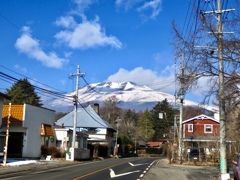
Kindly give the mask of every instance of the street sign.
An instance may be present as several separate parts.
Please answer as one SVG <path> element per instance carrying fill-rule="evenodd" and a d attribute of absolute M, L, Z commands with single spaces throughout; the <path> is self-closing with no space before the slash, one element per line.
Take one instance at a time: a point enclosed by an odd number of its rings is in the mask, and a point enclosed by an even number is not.
<path fill-rule="evenodd" d="M 163 119 L 163 113 L 159 113 L 159 119 Z"/>

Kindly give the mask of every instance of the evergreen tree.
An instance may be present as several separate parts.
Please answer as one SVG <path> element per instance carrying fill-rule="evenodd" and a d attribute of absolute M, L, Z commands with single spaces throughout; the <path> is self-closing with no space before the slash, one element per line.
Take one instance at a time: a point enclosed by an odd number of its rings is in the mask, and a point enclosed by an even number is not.
<path fill-rule="evenodd" d="M 170 129 L 171 131 L 171 126 L 175 125 L 174 124 L 174 110 L 168 102 L 167 99 L 166 99 L 161 102 L 158 102 L 158 104 L 156 104 L 150 112 L 151 112 L 153 118 L 155 134 L 154 133 L 153 139 L 154 141 L 158 141 L 159 139 L 170 138 L 171 138 Z M 159 117 L 159 113 L 163 113 L 163 119 L 160 119 Z"/>
<path fill-rule="evenodd" d="M 138 130 L 139 138 L 143 140 L 143 141 L 147 141 L 152 140 L 153 135 L 155 134 L 154 127 L 153 117 L 152 116 L 148 109 L 146 109 L 144 113 L 142 115 L 138 123 Z"/>
<path fill-rule="evenodd" d="M 9 100 L 5 100 L 4 104 L 8 104 L 10 102 L 13 104 L 24 104 L 24 103 L 32 105 L 41 107 L 42 105 L 40 97 L 37 95 L 34 88 L 29 81 L 26 78 L 18 80 L 16 83 L 15 82 L 11 88 L 6 90 L 6 94 L 12 98 Z"/>
<path fill-rule="evenodd" d="M 139 118 L 139 116 L 136 112 L 135 110 L 128 109 L 124 116 L 123 120 L 123 124 L 124 123 L 127 125 L 131 125 L 136 126 Z"/>

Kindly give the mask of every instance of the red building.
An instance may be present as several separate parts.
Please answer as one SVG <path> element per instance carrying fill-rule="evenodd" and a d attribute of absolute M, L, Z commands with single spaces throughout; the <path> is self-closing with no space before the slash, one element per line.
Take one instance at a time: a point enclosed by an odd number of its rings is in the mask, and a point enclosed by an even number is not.
<path fill-rule="evenodd" d="M 215 142 L 219 140 L 220 128 L 220 124 L 219 120 L 213 118 L 203 114 L 189 119 L 182 122 L 183 128 L 183 142 L 184 140 L 186 146 L 191 147 L 199 147 L 200 142 L 203 146 L 204 142 L 205 144 L 208 142 Z"/>

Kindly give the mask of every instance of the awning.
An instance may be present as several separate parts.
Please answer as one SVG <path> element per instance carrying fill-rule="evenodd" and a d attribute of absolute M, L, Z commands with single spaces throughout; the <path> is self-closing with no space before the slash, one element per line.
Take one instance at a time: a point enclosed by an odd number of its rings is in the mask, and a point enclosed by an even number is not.
<path fill-rule="evenodd" d="M 42 124 L 41 131 L 41 135 L 44 136 L 55 136 L 54 133 L 52 126 L 47 124 Z"/>

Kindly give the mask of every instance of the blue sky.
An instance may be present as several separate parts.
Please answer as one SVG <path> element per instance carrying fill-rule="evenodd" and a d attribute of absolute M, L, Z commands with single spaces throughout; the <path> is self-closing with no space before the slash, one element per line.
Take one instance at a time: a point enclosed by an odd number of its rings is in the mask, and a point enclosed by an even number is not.
<path fill-rule="evenodd" d="M 69 74 L 76 73 L 77 65 L 80 65 L 81 72 L 86 73 L 85 78 L 88 83 L 94 83 L 106 81 L 132 81 L 140 84 L 144 84 L 154 89 L 174 95 L 175 91 L 174 66 L 173 50 L 171 45 L 172 39 L 171 28 L 172 22 L 174 19 L 180 28 L 183 26 L 186 16 L 187 9 L 189 5 L 189 0 L 103 0 L 60 0 L 43 1 L 21 0 L 0 0 L 0 47 L 1 51 L 0 56 L 0 71 L 19 79 L 25 76 L 31 78 L 31 83 L 37 86 L 44 87 L 61 91 L 71 92 L 75 90 L 74 79 L 69 79 Z M 202 98 L 197 94 L 191 93 L 186 95 L 187 99 L 201 102 Z M 12 84 L 0 79 L 0 91 L 4 92 L 6 88 L 10 88 Z M 80 87 L 87 84 L 80 78 Z"/>

